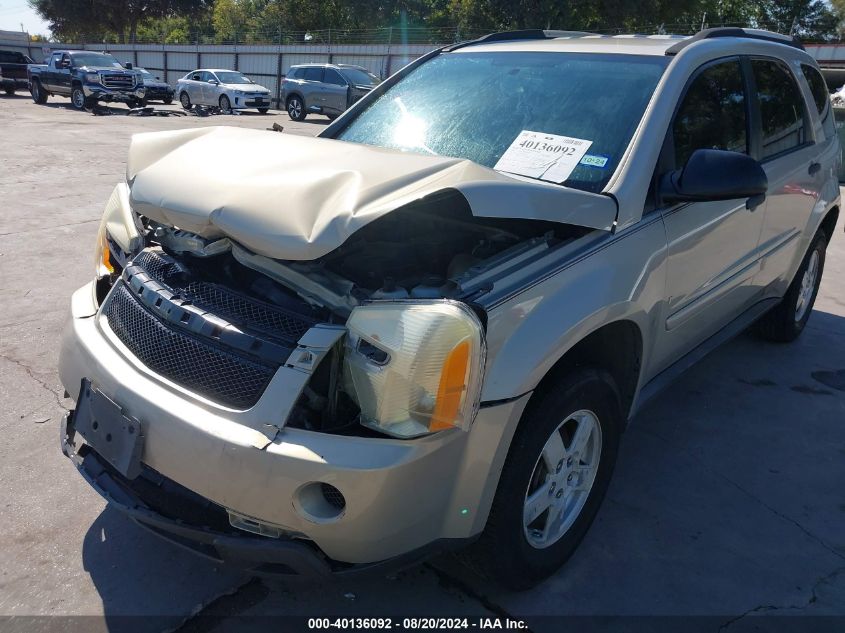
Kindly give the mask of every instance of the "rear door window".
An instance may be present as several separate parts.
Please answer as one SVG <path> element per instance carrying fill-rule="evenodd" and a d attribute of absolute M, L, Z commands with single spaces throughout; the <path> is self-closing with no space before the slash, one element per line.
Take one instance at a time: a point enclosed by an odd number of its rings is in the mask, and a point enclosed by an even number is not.
<path fill-rule="evenodd" d="M 753 59 L 751 63 L 756 83 L 762 130 L 761 147 L 763 160 L 794 150 L 807 142 L 807 131 L 803 98 L 797 83 L 789 70 L 784 64 L 771 60 Z"/>
<path fill-rule="evenodd" d="M 343 86 L 347 85 L 346 84 L 345 80 L 341 77 L 339 73 L 333 69 L 327 68 L 325 71 L 323 82 L 329 84 Z"/>
<path fill-rule="evenodd" d="M 318 82 L 322 81 L 323 73 L 323 69 L 318 67 L 310 67 L 305 69 L 304 76 L 305 81 L 314 81 Z"/>
<path fill-rule="evenodd" d="M 717 149 L 748 154 L 747 125 L 747 103 L 741 66 L 738 58 L 704 68 L 693 80 L 684 97 L 673 124 L 673 131 L 676 169 L 683 167 L 693 152 L 699 149 Z"/>

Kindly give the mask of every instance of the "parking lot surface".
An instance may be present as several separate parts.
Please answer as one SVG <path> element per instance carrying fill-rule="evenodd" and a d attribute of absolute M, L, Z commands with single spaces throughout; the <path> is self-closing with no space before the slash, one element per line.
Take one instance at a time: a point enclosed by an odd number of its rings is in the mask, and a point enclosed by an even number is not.
<path fill-rule="evenodd" d="M 791 345 L 766 344 L 747 333 L 711 355 L 639 414 L 624 436 L 615 477 L 598 518 L 575 556 L 556 576 L 530 592 L 506 593 L 486 584 L 445 556 L 385 578 L 335 582 L 320 586 L 251 579 L 217 567 L 155 537 L 107 507 L 58 449 L 58 426 L 67 405 L 56 371 L 60 334 L 72 291 L 92 278 L 94 239 L 102 209 L 115 183 L 123 178 L 128 141 L 135 132 L 225 124 L 262 129 L 278 122 L 288 134 L 317 134 L 328 121 L 318 115 L 296 124 L 283 113 L 153 118 L 126 117 L 123 105 L 112 108 L 110 117 L 74 111 L 67 99 L 53 98 L 43 107 L 22 96 L 0 98 L 0 414 L 0 500 L 2 504 L 0 616 L 91 615 L 83 630 L 124 630 L 126 615 L 152 615 L 158 618 L 133 621 L 134 630 L 234 630 L 240 615 L 506 615 L 530 618 L 537 615 L 708 615 L 707 627 L 741 628 L 747 614 L 845 615 L 845 240 L 841 220 L 829 249 L 825 273 L 815 311 L 801 340 Z M 216 623 L 197 617 L 206 615 L 223 617 Z"/>

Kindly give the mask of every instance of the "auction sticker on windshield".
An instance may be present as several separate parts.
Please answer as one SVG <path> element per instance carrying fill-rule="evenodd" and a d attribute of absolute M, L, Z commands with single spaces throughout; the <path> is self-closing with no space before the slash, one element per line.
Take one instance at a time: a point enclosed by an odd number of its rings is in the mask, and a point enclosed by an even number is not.
<path fill-rule="evenodd" d="M 493 168 L 500 171 L 558 183 L 566 181 L 584 156 L 592 144 L 592 141 L 570 137 L 523 130 L 512 143 Z"/>

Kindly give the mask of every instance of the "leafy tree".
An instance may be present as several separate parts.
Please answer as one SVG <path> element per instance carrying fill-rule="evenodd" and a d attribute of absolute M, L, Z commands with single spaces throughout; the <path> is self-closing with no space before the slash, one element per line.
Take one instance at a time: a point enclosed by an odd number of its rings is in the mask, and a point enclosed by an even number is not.
<path fill-rule="evenodd" d="M 54 36 L 63 39 L 87 39 L 93 36 L 107 38 L 109 33 L 116 36 L 120 42 L 135 41 L 138 27 L 142 19 L 159 18 L 177 15 L 186 16 L 201 9 L 205 3 L 214 0 L 29 0 L 30 5 L 49 23 Z"/>

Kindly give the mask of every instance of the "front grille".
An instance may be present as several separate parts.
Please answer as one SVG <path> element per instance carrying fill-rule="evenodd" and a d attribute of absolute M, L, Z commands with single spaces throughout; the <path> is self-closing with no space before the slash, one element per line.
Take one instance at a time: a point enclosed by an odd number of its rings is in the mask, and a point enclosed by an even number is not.
<path fill-rule="evenodd" d="M 242 329 L 256 331 L 289 343 L 296 343 L 318 320 L 314 317 L 249 297 L 222 285 L 211 282 L 191 280 L 187 270 L 170 257 L 157 250 L 147 249 L 134 258 L 132 263 L 143 268 L 150 277 L 190 300 L 195 305 L 236 324 Z"/>
<path fill-rule="evenodd" d="M 104 74 L 101 76 L 103 85 L 108 88 L 117 89 L 131 89 L 135 87 L 135 79 L 132 75 L 114 74 Z"/>
<path fill-rule="evenodd" d="M 112 330 L 123 343 L 144 365 L 192 391 L 226 406 L 238 409 L 248 409 L 256 403 L 274 375 L 277 366 L 252 360 L 230 352 L 213 343 L 165 325 L 134 298 L 124 283 L 119 280 L 104 307 L 104 313 Z"/>

